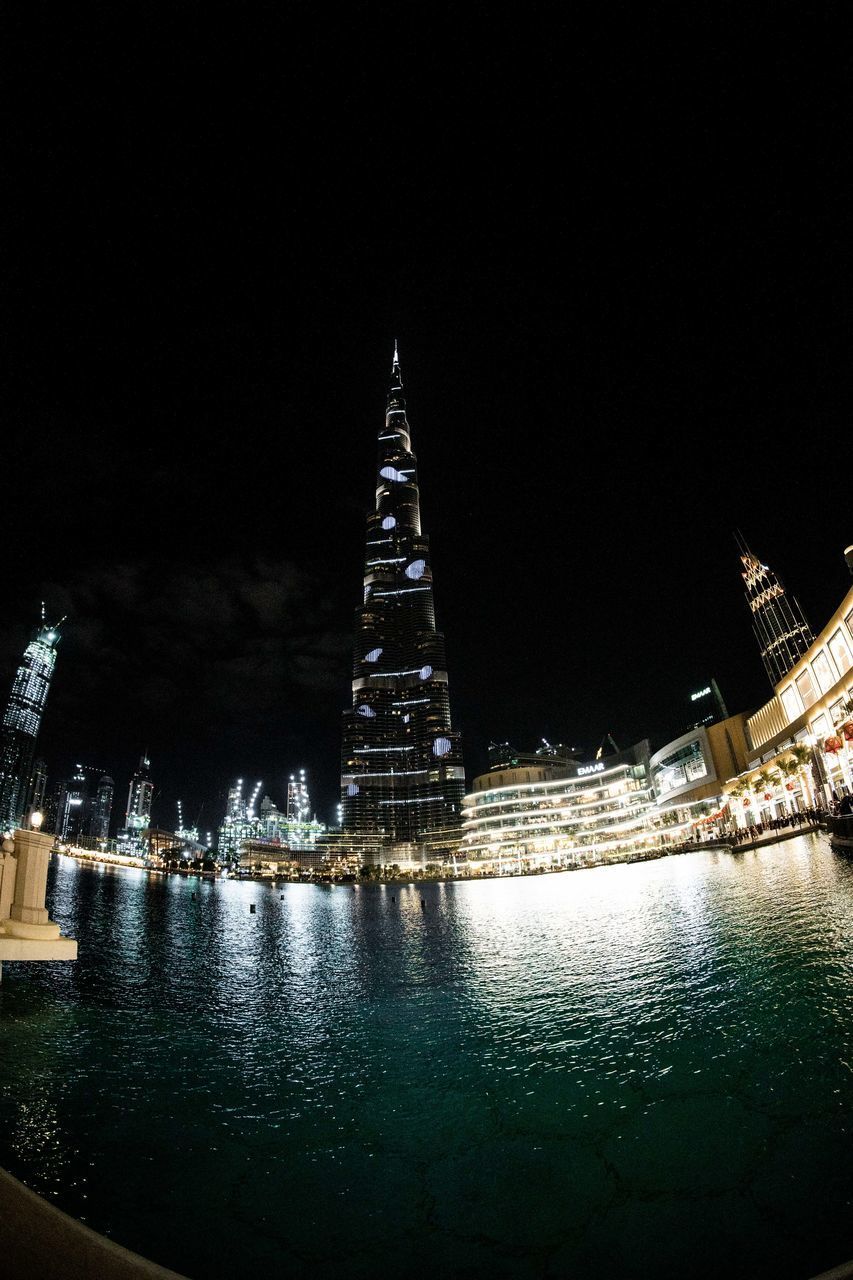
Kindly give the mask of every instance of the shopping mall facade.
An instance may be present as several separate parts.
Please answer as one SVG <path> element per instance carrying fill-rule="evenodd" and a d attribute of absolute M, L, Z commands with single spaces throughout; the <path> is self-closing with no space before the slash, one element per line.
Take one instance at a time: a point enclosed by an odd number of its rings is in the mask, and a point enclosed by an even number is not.
<path fill-rule="evenodd" d="M 719 837 L 735 828 L 762 824 L 806 808 L 828 808 L 833 799 L 853 791 L 853 588 L 818 635 L 775 686 L 772 698 L 756 711 L 698 724 L 651 755 L 647 740 L 605 758 L 588 761 L 535 754 L 493 768 L 474 780 L 473 791 L 465 797 L 459 857 L 483 873 L 574 867 L 647 858 L 675 851 L 687 841 Z"/>
<path fill-rule="evenodd" d="M 736 764 L 743 757 L 735 752 L 736 735 L 729 743 L 724 725 L 699 726 L 651 756 L 647 741 L 596 760 L 545 757 L 495 768 L 475 779 L 473 792 L 465 798 L 459 856 L 471 871 L 486 874 L 562 869 L 653 858 L 679 850 L 715 819 L 729 751 Z"/>

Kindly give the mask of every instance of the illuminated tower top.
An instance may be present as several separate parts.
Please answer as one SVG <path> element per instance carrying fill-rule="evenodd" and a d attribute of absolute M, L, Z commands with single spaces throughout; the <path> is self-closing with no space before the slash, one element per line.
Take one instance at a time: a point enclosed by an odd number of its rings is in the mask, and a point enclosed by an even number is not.
<path fill-rule="evenodd" d="M 787 595 L 782 584 L 769 567 L 765 565 L 751 552 L 743 539 L 738 536 L 746 598 L 753 617 L 753 628 L 770 682 L 774 687 L 781 681 L 814 642 L 814 637 L 797 600 Z"/>

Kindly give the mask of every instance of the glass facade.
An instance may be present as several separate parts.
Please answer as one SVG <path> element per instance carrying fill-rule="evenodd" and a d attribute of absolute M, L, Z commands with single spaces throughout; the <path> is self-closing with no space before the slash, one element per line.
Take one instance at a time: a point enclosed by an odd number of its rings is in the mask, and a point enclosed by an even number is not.
<path fill-rule="evenodd" d="M 59 638 L 59 625 L 51 627 L 43 623 L 26 649 L 15 676 L 4 715 L 0 740 L 0 825 L 5 829 L 14 829 L 22 819 L 27 800 L 36 742 L 56 660 L 56 644 Z"/>
<path fill-rule="evenodd" d="M 655 762 L 653 769 L 653 781 L 657 794 L 661 796 L 677 791 L 684 787 L 708 777 L 709 771 L 702 748 L 702 743 L 698 737 L 681 746 L 670 755 Z"/>
<path fill-rule="evenodd" d="M 420 842 L 432 832 L 452 826 L 461 813 L 465 782 L 459 734 L 452 729 L 444 637 L 436 628 L 429 540 L 422 531 L 416 457 L 412 451 L 399 360 L 395 349 L 384 423 L 379 433 L 374 510 L 367 517 L 363 601 L 357 612 L 351 708 L 344 713 L 342 740 L 341 798 L 343 832 L 376 839 L 377 845 Z"/>

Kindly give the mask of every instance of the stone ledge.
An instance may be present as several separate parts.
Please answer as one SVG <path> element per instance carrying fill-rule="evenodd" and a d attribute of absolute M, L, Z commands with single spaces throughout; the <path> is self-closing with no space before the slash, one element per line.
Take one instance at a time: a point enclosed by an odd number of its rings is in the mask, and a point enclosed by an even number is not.
<path fill-rule="evenodd" d="M 43 1199 L 0 1168 L 0 1272 L 5 1280 L 187 1280 L 181 1276 L 128 1250 L 97 1233 Z"/>
<path fill-rule="evenodd" d="M 63 937 L 52 939 L 27 939 L 8 936 L 0 931 L 0 961 L 72 961 L 77 959 L 78 945 L 76 940 Z"/>

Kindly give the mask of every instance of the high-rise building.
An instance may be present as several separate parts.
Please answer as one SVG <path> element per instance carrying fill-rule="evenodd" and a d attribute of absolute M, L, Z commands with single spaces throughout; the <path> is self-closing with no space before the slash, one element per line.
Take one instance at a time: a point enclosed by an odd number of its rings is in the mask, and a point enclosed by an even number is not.
<path fill-rule="evenodd" d="M 781 582 L 768 566 L 764 565 L 749 549 L 743 539 L 739 538 L 743 578 L 747 601 L 753 617 L 753 628 L 770 683 L 774 686 L 789 672 L 814 641 L 814 637 L 797 600 L 787 595 Z"/>
<path fill-rule="evenodd" d="M 90 802 L 87 834 L 95 840 L 106 840 L 109 836 L 109 829 L 114 793 L 114 781 L 110 776 L 102 774 L 99 778 Z"/>
<path fill-rule="evenodd" d="M 139 765 L 130 782 L 128 797 L 125 827 L 128 831 L 139 830 L 149 827 L 153 795 L 153 783 L 150 776 L 150 761 L 144 754 L 140 759 Z"/>
<path fill-rule="evenodd" d="M 47 797 L 47 765 L 44 759 L 40 757 L 34 760 L 31 772 L 26 812 L 32 812 L 40 811 L 44 814 Z"/>
<path fill-rule="evenodd" d="M 357 611 L 351 709 L 344 713 L 342 743 L 342 797 L 344 833 L 376 838 L 378 848 L 405 842 L 419 842 L 459 821 L 465 787 L 460 735 L 452 729 L 444 637 L 435 624 L 432 573 L 428 537 L 422 533 L 416 457 L 413 453 L 396 344 L 384 422 L 379 432 L 375 504 L 367 519 L 363 601 Z"/>
<path fill-rule="evenodd" d="M 26 649 L 13 681 L 0 736 L 0 827 L 11 830 L 22 820 L 27 800 L 35 748 L 56 659 L 56 644 L 59 638 L 61 623 L 54 626 L 46 625 L 42 609 L 42 622 Z"/>
<path fill-rule="evenodd" d="M 78 764 L 72 777 L 63 781 L 60 785 L 55 826 L 56 835 L 63 842 L 77 842 L 85 834 L 88 794 L 88 784 L 84 767 Z"/>

